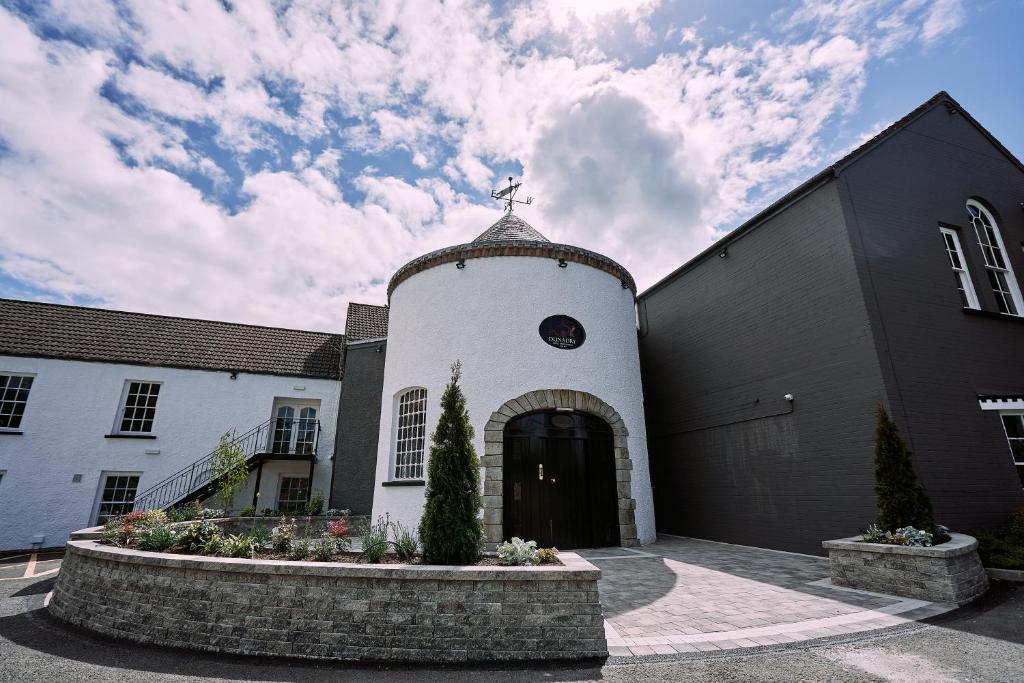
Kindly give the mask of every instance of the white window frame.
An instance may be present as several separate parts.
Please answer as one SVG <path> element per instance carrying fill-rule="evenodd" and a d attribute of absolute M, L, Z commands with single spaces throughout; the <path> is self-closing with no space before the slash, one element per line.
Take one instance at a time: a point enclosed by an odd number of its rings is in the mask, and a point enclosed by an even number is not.
<path fill-rule="evenodd" d="M 951 267 L 960 285 L 959 289 L 962 290 L 967 301 L 965 308 L 980 309 L 980 305 L 967 264 L 957 231 L 951 227 L 939 226 L 940 232 L 943 236 L 943 245 L 949 259 Z M 951 237 L 953 248 L 952 252 L 946 237 Z"/>
<path fill-rule="evenodd" d="M 993 215 L 981 202 L 970 198 L 966 203 L 965 208 L 976 235 L 983 254 L 983 260 L 986 273 L 998 280 L 998 274 L 1002 274 L 1006 280 L 1009 297 L 1015 311 L 998 311 L 1005 315 L 1012 315 L 1018 317 L 1024 316 L 1024 301 L 1012 267 L 1007 250 L 1001 236 L 1001 232 Z M 976 209 L 982 217 L 980 221 L 983 225 L 987 221 L 995 240 L 995 244 L 989 244 L 987 236 L 978 230 L 979 220 L 971 213 L 970 208 Z M 997 299 L 1002 299 L 1005 305 L 1005 296 L 993 286 L 993 294 Z M 997 252 L 1003 263 L 1003 268 L 997 263 L 995 253 L 990 257 L 990 252 Z"/>
<path fill-rule="evenodd" d="M 155 431 L 157 411 L 156 412 L 161 394 L 163 382 L 150 380 L 136 379 L 127 379 L 124 383 L 117 413 L 115 417 L 115 423 L 112 433 L 119 435 L 152 435 Z M 130 394 L 130 389 L 133 384 L 139 384 L 154 385 L 159 387 L 156 397 L 157 399 L 152 407 L 153 411 L 153 415 L 149 431 L 137 430 L 127 430 L 122 428 L 126 412 L 128 408 L 127 401 Z"/>
<path fill-rule="evenodd" d="M 28 390 L 29 394 L 25 397 L 24 404 L 17 426 L 0 427 L 0 431 L 5 432 L 19 432 L 23 431 L 23 424 L 27 410 L 28 402 L 31 393 L 32 385 Z M 30 379 L 34 387 L 36 375 L 34 373 L 16 372 L 12 372 L 5 371 L 0 373 L 0 377 L 10 378 L 15 377 L 21 380 L 26 379 Z M 6 389 L 4 388 L 0 390 L 0 408 L 6 402 L 3 397 Z M 18 403 L 22 401 L 16 400 L 10 403 Z M 21 383 L 19 380 L 19 390 Z"/>
<path fill-rule="evenodd" d="M 91 519 L 94 526 L 100 525 L 99 521 L 101 508 L 104 503 L 103 497 L 108 477 L 138 477 L 133 502 L 140 492 L 143 472 L 139 471 L 102 471 L 100 475 L 95 504 L 94 503 Z M 131 512 L 130 508 L 127 512 Z"/>
<path fill-rule="evenodd" d="M 1012 441 L 1020 441 L 1024 444 L 1024 438 L 1016 437 L 1010 437 L 1003 420 L 1003 416 L 1017 416 L 1024 422 L 1024 410 L 1005 410 L 999 412 L 1000 420 L 1000 424 L 1003 428 L 1004 432 L 1011 455 L 1012 460 L 1016 468 L 1024 469 L 1024 455 L 1019 461 L 1014 453 Z M 1024 478 L 1021 483 L 1023 489 L 1024 487 Z M 1021 477 L 1019 469 L 1017 475 Z"/>
<path fill-rule="evenodd" d="M 426 388 L 415 386 L 405 388 L 396 393 L 393 406 L 392 443 L 389 475 L 392 481 L 423 481 L 426 475 L 426 421 L 428 393 Z M 403 417 L 407 414 L 409 418 L 403 425 Z M 402 414 L 405 407 L 409 408 L 408 413 Z"/>

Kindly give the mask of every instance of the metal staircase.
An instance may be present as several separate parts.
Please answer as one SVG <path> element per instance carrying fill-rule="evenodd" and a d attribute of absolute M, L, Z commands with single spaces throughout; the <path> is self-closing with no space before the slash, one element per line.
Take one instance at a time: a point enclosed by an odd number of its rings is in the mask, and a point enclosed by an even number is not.
<path fill-rule="evenodd" d="M 295 460 L 315 460 L 320 429 L 319 420 L 313 419 L 275 417 L 232 439 L 233 444 L 240 444 L 250 471 L 266 460 L 274 459 Z M 164 509 L 207 497 L 216 491 L 217 481 L 211 472 L 216 449 L 207 455 L 135 496 L 132 510 Z"/>

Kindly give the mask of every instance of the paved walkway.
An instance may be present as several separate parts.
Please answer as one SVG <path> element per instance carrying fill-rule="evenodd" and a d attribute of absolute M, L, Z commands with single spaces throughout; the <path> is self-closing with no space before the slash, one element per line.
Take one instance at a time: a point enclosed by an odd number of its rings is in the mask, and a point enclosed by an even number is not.
<path fill-rule="evenodd" d="M 663 655 L 781 644 L 886 628 L 953 610 L 953 606 L 830 586 L 827 559 L 662 535 L 656 544 L 637 549 L 596 549 L 577 552 L 603 570 L 599 589 L 606 619 L 606 631 L 611 656 Z"/>

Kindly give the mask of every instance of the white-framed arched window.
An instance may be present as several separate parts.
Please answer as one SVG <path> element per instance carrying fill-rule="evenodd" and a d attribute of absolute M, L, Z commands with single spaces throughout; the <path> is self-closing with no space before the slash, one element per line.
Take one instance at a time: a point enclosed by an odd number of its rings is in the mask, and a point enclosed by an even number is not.
<path fill-rule="evenodd" d="M 427 389 L 420 387 L 412 387 L 399 392 L 397 396 L 393 432 L 394 439 L 393 470 L 395 480 L 418 480 L 424 478 L 424 456 L 426 436 L 426 421 Z"/>
<path fill-rule="evenodd" d="M 998 226 L 991 212 L 982 203 L 970 198 L 966 203 L 966 208 L 970 222 L 973 226 L 983 253 L 986 273 L 995 298 L 999 312 L 1017 316 L 1021 315 L 1024 308 L 1020 290 L 1006 253 Z"/>

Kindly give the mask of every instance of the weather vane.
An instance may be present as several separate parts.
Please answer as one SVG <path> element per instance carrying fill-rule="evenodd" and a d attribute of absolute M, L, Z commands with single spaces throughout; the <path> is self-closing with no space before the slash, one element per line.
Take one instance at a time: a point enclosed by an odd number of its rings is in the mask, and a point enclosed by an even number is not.
<path fill-rule="evenodd" d="M 503 200 L 507 211 L 511 213 L 513 210 L 513 205 L 517 203 L 519 204 L 528 205 L 532 203 L 534 197 L 528 197 L 524 200 L 515 199 L 515 195 L 522 183 L 513 183 L 513 177 L 508 177 L 509 185 L 507 188 L 500 190 L 492 190 L 491 197 L 495 199 Z"/>

